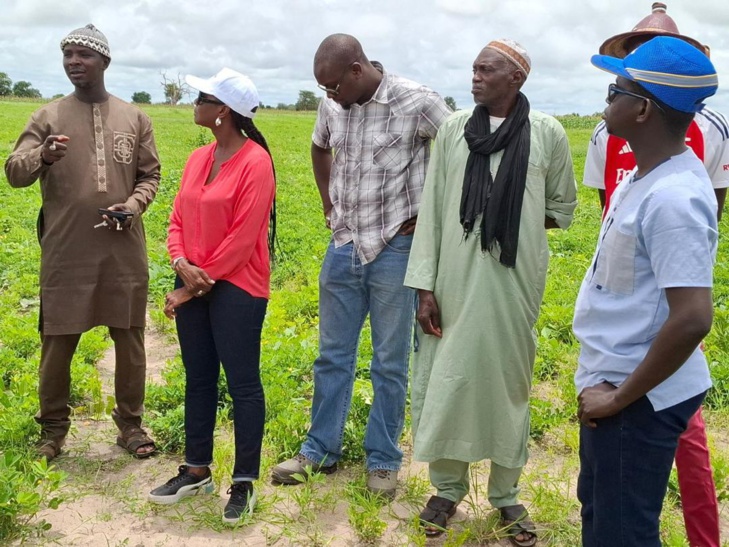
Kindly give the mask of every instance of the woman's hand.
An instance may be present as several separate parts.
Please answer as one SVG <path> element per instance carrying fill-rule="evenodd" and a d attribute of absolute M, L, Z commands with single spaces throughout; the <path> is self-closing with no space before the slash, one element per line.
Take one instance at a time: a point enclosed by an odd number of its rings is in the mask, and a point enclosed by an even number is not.
<path fill-rule="evenodd" d="M 176 316 L 176 308 L 193 298 L 193 295 L 188 291 L 186 287 L 181 287 L 166 294 L 165 301 L 164 314 L 170 319 L 174 319 Z"/>
<path fill-rule="evenodd" d="M 189 263 L 186 259 L 181 259 L 176 267 L 176 271 L 182 280 L 187 291 L 193 296 L 202 296 L 208 293 L 212 288 L 215 282 L 208 275 L 205 271 L 200 268 Z"/>

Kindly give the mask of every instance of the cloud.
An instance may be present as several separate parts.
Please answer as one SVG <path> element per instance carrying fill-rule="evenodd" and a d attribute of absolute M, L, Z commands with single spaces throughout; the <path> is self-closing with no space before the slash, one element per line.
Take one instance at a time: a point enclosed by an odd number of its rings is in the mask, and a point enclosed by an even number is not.
<path fill-rule="evenodd" d="M 454 97 L 459 106 L 470 106 L 471 64 L 482 47 L 491 39 L 509 36 L 525 45 L 533 60 L 533 71 L 524 89 L 534 107 L 552 113 L 592 113 L 603 108 L 605 89 L 611 78 L 589 65 L 589 58 L 609 35 L 629 30 L 650 11 L 650 2 L 636 4 L 634 0 L 536 2 L 529 0 L 257 0 L 242 2 L 234 0 L 127 0 L 122 3 L 115 0 L 66 0 L 57 3 L 44 0 L 3 0 L 3 17 L 0 23 L 0 72 L 7 72 L 13 80 L 28 80 L 46 96 L 71 90 L 62 70 L 58 43 L 71 30 L 92 21 L 109 37 L 113 60 L 106 77 L 109 90 L 127 100 L 134 91 L 148 91 L 156 102 L 163 100 L 160 73 L 210 76 L 226 65 L 248 74 L 258 86 L 264 104 L 293 103 L 302 89 L 320 93 L 312 76 L 312 57 L 322 39 L 330 33 L 345 32 L 359 37 L 368 56 L 381 61 L 388 70 L 430 86 L 442 94 Z M 669 12 L 683 32 L 712 46 L 712 57 L 721 75 L 729 69 L 729 12 L 721 1 L 681 2 L 670 0 Z M 722 90 L 710 103 L 719 110 L 729 111 L 729 94 Z"/>

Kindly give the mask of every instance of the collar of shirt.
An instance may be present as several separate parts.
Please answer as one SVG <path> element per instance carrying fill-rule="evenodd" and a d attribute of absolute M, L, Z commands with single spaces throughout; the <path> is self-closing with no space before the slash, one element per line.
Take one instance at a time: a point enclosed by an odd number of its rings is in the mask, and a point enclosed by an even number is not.
<path fill-rule="evenodd" d="M 360 106 L 363 106 L 369 102 L 374 101 L 379 103 L 386 104 L 389 102 L 388 87 L 388 83 L 389 75 L 383 68 L 382 73 L 383 77 L 377 89 L 370 100 Z"/>

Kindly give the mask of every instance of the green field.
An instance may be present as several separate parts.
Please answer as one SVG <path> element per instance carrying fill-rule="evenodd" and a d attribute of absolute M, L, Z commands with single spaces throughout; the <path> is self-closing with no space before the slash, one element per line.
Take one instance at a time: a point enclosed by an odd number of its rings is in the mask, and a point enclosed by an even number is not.
<path fill-rule="evenodd" d="M 312 365 L 317 349 L 317 275 L 328 240 L 309 160 L 309 145 L 315 114 L 262 110 L 255 121 L 270 144 L 278 177 L 278 256 L 273 275 L 273 290 L 263 336 L 262 374 L 266 393 L 267 419 L 262 475 L 267 478 L 271 465 L 296 453 L 307 429 L 312 383 Z M 22 190 L 11 189 L 3 177 L 0 187 L 0 351 L 0 478 L 0 540 L 47 533 L 35 514 L 47 507 L 71 503 L 67 485 L 69 476 L 78 479 L 82 470 L 62 460 L 50 470 L 29 456 L 38 429 L 32 417 L 37 407 L 36 389 L 39 342 L 37 331 L 39 250 L 35 234 L 35 220 L 40 201 L 38 185 Z M 532 413 L 532 460 L 523 482 L 524 497 L 547 545 L 576 545 L 579 541 L 579 516 L 574 491 L 577 462 L 576 396 L 572 381 L 578 350 L 571 329 L 573 306 L 579 284 L 592 256 L 599 226 L 600 211 L 596 193 L 581 186 L 575 220 L 569 231 L 550 231 L 551 262 L 545 297 L 537 327 L 538 345 Z M 328 491 L 316 482 L 301 489 L 285 489 L 300 510 L 283 521 L 276 521 L 275 500 L 264 501 L 252 520 L 277 528 L 278 534 L 270 543 L 304 533 L 302 544 L 328 544 L 329 530 L 317 520 L 317 509 L 338 499 L 348 503 L 344 518 L 357 541 L 374 543 L 379 537 L 388 545 L 423 543 L 408 518 L 396 515 L 364 494 L 362 438 L 371 395 L 368 366 L 371 351 L 366 330 L 358 361 L 358 372 L 350 417 L 345 432 L 345 460 L 351 480 Z M 164 294 L 171 288 L 173 279 L 165 249 L 167 219 L 186 158 L 193 149 L 209 141 L 211 134 L 193 124 L 191 107 L 145 106 L 153 121 L 163 169 L 160 192 L 145 217 L 150 259 L 150 326 L 174 343 L 173 325 L 161 313 Z M 715 273 L 715 315 L 713 332 L 706 338 L 706 350 L 715 384 L 705 403 L 717 488 L 722 503 L 729 499 L 729 346 L 729 248 L 722 237 Z M 162 382 L 148 385 L 146 420 L 161 448 L 173 454 L 182 450 L 184 379 L 179 356 L 167 363 Z M 111 406 L 94 365 L 110 345 L 103 328 L 84 335 L 73 365 L 72 399 L 77 419 L 102 417 Z M 482 491 L 479 508 L 472 504 L 469 519 L 454 528 L 445 540 L 447 545 L 483 543 L 495 538 Z M 0 156 L 4 161 L 37 103 L 0 102 Z M 562 121 L 568 131 L 577 179 L 581 181 L 586 145 L 597 118 L 564 117 Z M 686 545 L 674 477 L 663 516 L 665 545 Z M 402 472 L 399 503 L 414 515 L 423 503 L 430 488 L 423 474 L 404 477 Z M 216 446 L 214 478 L 225 484 L 232 462 L 232 443 L 224 434 Z M 230 432 L 230 400 L 221 390 L 219 413 L 222 431 Z M 141 500 L 133 506 L 143 516 L 158 513 Z M 193 519 L 192 527 L 213 529 L 212 519 Z M 179 458 L 166 458 L 164 476 Z M 720 231 L 729 234 L 726 216 Z M 402 440 L 407 448 L 411 440 L 407 432 Z M 729 517 L 724 510 L 725 528 Z"/>

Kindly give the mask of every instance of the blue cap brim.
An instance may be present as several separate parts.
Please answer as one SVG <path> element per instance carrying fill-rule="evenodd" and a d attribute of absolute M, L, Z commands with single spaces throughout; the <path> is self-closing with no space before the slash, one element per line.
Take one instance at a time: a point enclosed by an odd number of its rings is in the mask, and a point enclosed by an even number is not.
<path fill-rule="evenodd" d="M 625 78 L 629 80 L 635 79 L 626 71 L 623 59 L 613 57 L 604 55 L 593 55 L 591 58 L 591 63 L 596 67 L 602 70 Z"/>

